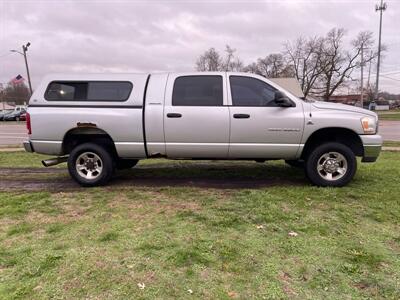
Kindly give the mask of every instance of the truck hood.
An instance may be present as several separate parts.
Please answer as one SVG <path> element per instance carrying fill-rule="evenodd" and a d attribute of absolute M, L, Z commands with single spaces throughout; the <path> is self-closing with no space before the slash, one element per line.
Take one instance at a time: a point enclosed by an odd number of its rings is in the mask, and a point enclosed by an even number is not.
<path fill-rule="evenodd" d="M 373 112 L 369 110 L 354 106 L 329 102 L 317 101 L 316 101 L 312 103 L 312 106 L 319 109 L 326 109 L 342 111 L 346 111 L 358 113 L 370 116 L 376 117 L 376 113 Z"/>

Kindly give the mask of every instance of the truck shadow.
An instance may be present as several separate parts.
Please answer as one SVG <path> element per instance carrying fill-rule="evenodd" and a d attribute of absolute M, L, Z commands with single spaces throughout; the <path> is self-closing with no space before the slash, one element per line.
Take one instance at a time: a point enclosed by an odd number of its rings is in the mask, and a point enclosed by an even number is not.
<path fill-rule="evenodd" d="M 191 187 L 225 189 L 255 189 L 272 186 L 310 185 L 302 170 L 290 167 L 282 163 L 273 162 L 261 163 L 238 161 L 163 161 L 159 163 L 142 163 L 130 170 L 117 171 L 107 188 L 120 187 Z M 70 178 L 66 168 L 0 168 L 0 175 L 2 179 L 0 183 L 0 191 L 12 190 L 37 191 L 56 191 L 79 190 L 80 186 Z"/>
<path fill-rule="evenodd" d="M 139 165 L 131 170 L 118 171 L 110 185 L 160 186 L 186 186 L 206 188 L 239 189 L 244 188 L 260 188 L 269 186 L 284 185 L 307 185 L 309 184 L 304 174 L 303 170 L 289 167 L 281 163 L 277 164 L 245 162 L 220 161 L 216 162 L 185 162 L 163 163 L 158 165 L 152 164 L 147 164 Z"/>

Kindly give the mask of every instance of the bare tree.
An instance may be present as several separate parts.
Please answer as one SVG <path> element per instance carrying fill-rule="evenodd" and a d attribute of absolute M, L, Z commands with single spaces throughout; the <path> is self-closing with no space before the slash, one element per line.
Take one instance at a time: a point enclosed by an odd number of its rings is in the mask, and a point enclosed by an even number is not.
<path fill-rule="evenodd" d="M 8 84 L 6 88 L 1 92 L 1 100 L 5 102 L 9 102 L 17 104 L 24 104 L 28 102 L 30 95 L 30 93 L 28 88 L 24 83 L 21 83 L 17 84 Z"/>
<path fill-rule="evenodd" d="M 228 72 L 229 71 L 233 71 L 231 72 L 238 71 L 243 71 L 244 67 L 244 65 L 240 58 L 236 56 L 235 55 L 236 49 L 231 48 L 229 45 L 226 45 L 226 50 L 225 48 L 226 55 L 224 67 L 224 70 Z"/>
<path fill-rule="evenodd" d="M 347 80 L 351 79 L 351 74 L 356 68 L 360 67 L 360 63 L 359 59 L 361 54 L 362 48 L 370 48 L 374 44 L 372 32 L 366 31 L 360 32 L 356 38 L 351 43 L 351 50 L 344 50 L 344 43 L 343 39 L 345 35 L 345 30 L 342 28 L 335 28 L 330 31 L 324 39 L 323 54 L 322 58 L 323 64 L 323 71 L 319 79 L 318 86 L 315 92 L 322 96 L 323 99 L 328 100 L 337 89 Z M 372 52 L 372 53 L 363 58 L 365 63 L 371 60 L 375 57 L 376 53 Z"/>
<path fill-rule="evenodd" d="M 210 48 L 210 49 L 204 52 L 204 54 L 200 55 L 196 62 L 196 70 L 199 71 L 222 71 L 224 63 L 220 55 L 215 49 L 216 48 Z"/>
<path fill-rule="evenodd" d="M 294 42 L 286 42 L 284 45 L 285 49 L 283 53 L 291 65 L 295 76 L 299 82 L 306 98 L 312 90 L 317 80 L 324 70 L 325 64 L 322 60 L 323 47 L 324 39 L 320 37 L 307 38 L 301 37 Z"/>
<path fill-rule="evenodd" d="M 271 78 L 284 77 L 294 77 L 294 71 L 291 65 L 288 63 L 283 55 L 279 53 L 268 54 L 265 58 L 259 58 L 256 63 L 252 63 L 245 67 L 244 71 L 257 74 L 262 76 Z"/>
<path fill-rule="evenodd" d="M 196 62 L 196 70 L 199 71 L 243 71 L 244 65 L 241 59 L 235 55 L 236 50 L 228 45 L 226 45 L 225 51 L 227 56 L 223 57 L 214 49 L 216 48 L 211 48 L 201 55 Z"/>

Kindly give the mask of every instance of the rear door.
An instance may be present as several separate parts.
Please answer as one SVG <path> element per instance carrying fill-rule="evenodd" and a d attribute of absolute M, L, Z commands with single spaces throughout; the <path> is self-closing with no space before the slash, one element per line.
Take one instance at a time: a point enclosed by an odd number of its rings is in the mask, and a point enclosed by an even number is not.
<path fill-rule="evenodd" d="M 197 73 L 193 74 L 170 74 L 168 80 L 166 92 L 164 115 L 164 130 L 167 156 L 177 158 L 227 158 L 229 145 L 229 109 L 227 105 L 226 77 L 225 73 Z"/>
<path fill-rule="evenodd" d="M 274 100 L 276 88 L 271 85 L 261 78 L 251 75 L 247 76 L 241 75 L 229 75 L 229 81 L 230 120 L 231 124 L 229 158 L 295 158 L 300 146 L 304 123 L 304 116 L 302 104 L 300 100 L 291 98 L 296 105 L 295 107 L 278 107 Z"/>

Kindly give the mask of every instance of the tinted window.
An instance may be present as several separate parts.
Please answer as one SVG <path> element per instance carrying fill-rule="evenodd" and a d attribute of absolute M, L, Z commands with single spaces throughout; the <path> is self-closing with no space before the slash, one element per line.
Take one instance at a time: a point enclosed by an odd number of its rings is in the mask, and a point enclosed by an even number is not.
<path fill-rule="evenodd" d="M 223 106 L 223 93 L 222 76 L 184 76 L 176 78 L 174 85 L 172 99 L 172 105 L 179 106 Z"/>
<path fill-rule="evenodd" d="M 234 106 L 277 106 L 274 100 L 275 98 L 275 93 L 276 89 L 264 82 L 258 79 L 249 77 L 239 76 L 230 76 L 230 83 L 231 87 L 232 101 Z"/>
<path fill-rule="evenodd" d="M 70 101 L 124 101 L 128 99 L 132 89 L 132 84 L 129 82 L 116 82 L 96 81 L 91 82 L 51 82 L 47 90 L 45 97 L 47 100 Z"/>

